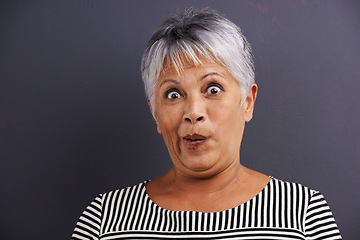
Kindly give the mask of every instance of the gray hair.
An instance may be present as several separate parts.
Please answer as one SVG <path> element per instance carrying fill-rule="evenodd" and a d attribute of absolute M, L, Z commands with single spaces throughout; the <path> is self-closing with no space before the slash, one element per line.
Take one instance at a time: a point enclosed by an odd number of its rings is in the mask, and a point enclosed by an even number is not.
<path fill-rule="evenodd" d="M 255 80 L 253 55 L 249 44 L 239 27 L 213 10 L 207 8 L 199 11 L 187 10 L 181 14 L 175 15 L 167 19 L 161 26 L 156 29 L 148 43 L 142 58 L 141 68 L 143 81 L 145 86 L 145 93 L 155 114 L 155 94 L 156 84 L 165 62 L 172 64 L 180 75 L 183 68 L 184 58 L 191 60 L 196 65 L 202 65 L 199 56 L 202 56 L 212 61 L 220 62 L 240 84 L 241 88 L 242 100 L 246 98 L 247 94 Z"/>

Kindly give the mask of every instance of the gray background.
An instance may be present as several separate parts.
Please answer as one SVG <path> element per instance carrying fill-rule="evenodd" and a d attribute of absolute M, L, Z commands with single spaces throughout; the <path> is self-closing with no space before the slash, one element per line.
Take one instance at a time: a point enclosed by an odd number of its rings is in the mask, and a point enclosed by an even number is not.
<path fill-rule="evenodd" d="M 153 30 L 167 17 L 177 11 L 192 6 L 202 7 L 211 6 L 239 25 L 252 45 L 256 60 L 256 79 L 259 89 L 254 118 L 246 127 L 240 162 L 249 167 L 284 180 L 299 182 L 323 193 L 330 204 L 344 239 L 359 239 L 360 156 L 359 125 L 360 109 L 358 105 L 360 88 L 360 1 L 289 1 L 283 0 L 269 1 L 88 1 L 84 0 L 32 1 L 2 0 L 0 4 L 0 207 L 0 239 L 68 239 L 79 216 L 85 207 L 97 194 L 131 185 L 164 174 L 171 166 L 166 148 L 157 132 L 145 99 L 139 68 L 142 51 Z"/>

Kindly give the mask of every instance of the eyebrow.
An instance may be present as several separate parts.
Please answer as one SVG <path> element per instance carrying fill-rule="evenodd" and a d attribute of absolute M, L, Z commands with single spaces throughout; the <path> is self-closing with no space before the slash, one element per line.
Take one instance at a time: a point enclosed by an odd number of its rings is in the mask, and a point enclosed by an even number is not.
<path fill-rule="evenodd" d="M 218 76 L 222 78 L 226 78 L 221 74 L 216 72 L 212 72 L 208 73 L 204 75 L 200 78 L 200 81 L 210 76 L 214 75 Z M 160 87 L 165 84 L 165 83 L 170 82 L 177 84 L 180 84 L 180 82 L 176 80 L 172 79 L 167 79 L 163 81 L 160 85 Z"/>
<path fill-rule="evenodd" d="M 200 80 L 202 80 L 208 77 L 209 76 L 210 76 L 214 75 L 219 76 L 223 78 L 225 78 L 224 75 L 221 74 L 217 72 L 210 72 L 210 73 L 203 75 Z"/>
<path fill-rule="evenodd" d="M 160 87 L 164 84 L 168 82 L 172 82 L 178 84 L 180 84 L 180 82 L 176 80 L 172 79 L 167 79 L 163 81 L 160 85 Z"/>

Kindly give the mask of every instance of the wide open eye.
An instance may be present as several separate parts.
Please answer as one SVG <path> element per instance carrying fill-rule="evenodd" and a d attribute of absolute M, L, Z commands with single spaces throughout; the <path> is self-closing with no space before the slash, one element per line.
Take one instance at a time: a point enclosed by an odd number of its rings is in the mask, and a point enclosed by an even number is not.
<path fill-rule="evenodd" d="M 223 90 L 219 89 L 221 88 L 217 86 L 210 86 L 207 90 L 207 94 L 210 95 L 215 95 L 219 93 L 219 92 Z"/>
<path fill-rule="evenodd" d="M 181 96 L 180 94 L 177 90 L 173 89 L 169 89 L 171 90 L 167 91 L 166 96 L 167 94 L 167 98 L 171 100 L 180 98 Z"/>

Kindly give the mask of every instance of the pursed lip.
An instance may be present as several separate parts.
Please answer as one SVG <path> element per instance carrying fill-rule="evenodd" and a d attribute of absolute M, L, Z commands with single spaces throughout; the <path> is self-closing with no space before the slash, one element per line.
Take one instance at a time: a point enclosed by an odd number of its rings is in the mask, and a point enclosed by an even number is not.
<path fill-rule="evenodd" d="M 200 134 L 196 134 L 196 133 L 194 134 L 189 134 L 183 137 L 183 142 L 185 145 L 187 147 L 191 149 L 195 149 L 202 145 L 206 142 L 207 139 L 208 138 Z"/>

